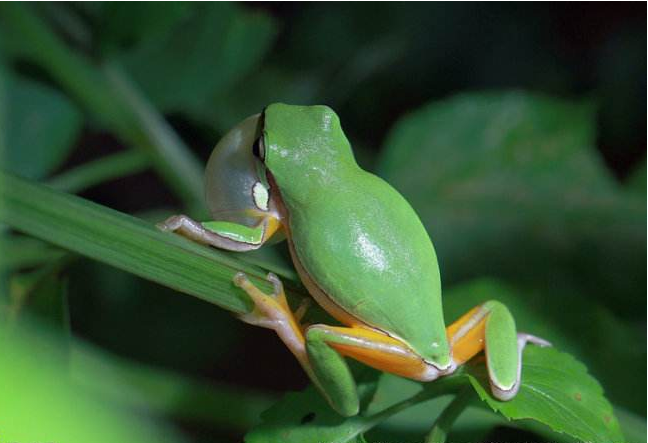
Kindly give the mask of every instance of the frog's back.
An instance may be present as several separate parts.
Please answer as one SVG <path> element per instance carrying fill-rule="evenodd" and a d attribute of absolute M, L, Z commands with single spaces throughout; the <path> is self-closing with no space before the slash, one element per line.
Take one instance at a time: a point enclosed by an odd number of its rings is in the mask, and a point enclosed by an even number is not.
<path fill-rule="evenodd" d="M 404 198 L 382 179 L 357 168 L 351 176 L 339 181 L 306 205 L 289 208 L 292 240 L 299 260 L 310 276 L 331 299 L 343 309 L 371 326 L 390 332 L 405 340 L 424 356 L 438 347 L 443 348 L 441 342 L 446 340 L 442 316 L 440 278 L 435 251 L 427 233 L 415 212 Z"/>
<path fill-rule="evenodd" d="M 312 280 L 341 308 L 369 325 L 395 335 L 409 343 L 422 357 L 437 361 L 447 361 L 448 349 L 441 306 L 439 270 L 433 246 L 416 213 L 399 193 L 383 180 L 361 169 L 356 163 L 349 143 L 334 112 L 326 106 L 298 106 L 272 103 L 264 112 L 264 162 L 279 190 L 288 213 L 293 245 L 297 258 Z"/>

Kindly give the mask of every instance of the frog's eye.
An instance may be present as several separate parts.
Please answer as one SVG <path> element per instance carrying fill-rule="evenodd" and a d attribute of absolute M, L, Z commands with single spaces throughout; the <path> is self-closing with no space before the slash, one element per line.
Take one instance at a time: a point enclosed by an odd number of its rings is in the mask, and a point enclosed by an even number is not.
<path fill-rule="evenodd" d="M 213 219 L 243 224 L 251 227 L 256 225 L 259 221 L 271 208 L 269 204 L 270 198 L 270 193 L 265 176 L 265 167 L 262 162 L 263 154 L 263 147 L 261 139 L 261 115 L 254 115 L 241 122 L 226 134 L 218 143 L 212 152 L 207 164 L 205 178 L 205 187 L 207 204 Z"/>
<path fill-rule="evenodd" d="M 253 154 L 262 161 L 265 159 L 265 148 L 263 138 L 263 136 L 261 136 L 254 142 L 253 147 Z"/>

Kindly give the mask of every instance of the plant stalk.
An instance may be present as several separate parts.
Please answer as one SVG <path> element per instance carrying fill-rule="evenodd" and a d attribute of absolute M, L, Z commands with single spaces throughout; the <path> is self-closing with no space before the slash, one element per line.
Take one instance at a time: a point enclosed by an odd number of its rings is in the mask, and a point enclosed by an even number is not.
<path fill-rule="evenodd" d="M 424 443 L 445 443 L 448 435 L 454 423 L 459 416 L 469 404 L 475 396 L 474 390 L 469 386 L 467 386 L 461 390 L 436 420 L 430 432 L 427 436 Z"/>

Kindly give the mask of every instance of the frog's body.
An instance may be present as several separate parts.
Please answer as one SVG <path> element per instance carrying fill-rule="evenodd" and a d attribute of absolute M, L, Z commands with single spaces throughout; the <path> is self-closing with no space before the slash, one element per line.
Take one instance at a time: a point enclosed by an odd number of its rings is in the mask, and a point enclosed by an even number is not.
<path fill-rule="evenodd" d="M 229 221 L 199 224 L 183 216 L 173 217 L 162 225 L 164 229 L 175 230 L 196 240 L 226 249 L 245 250 L 258 248 L 278 230 L 286 235 L 295 265 L 305 285 L 315 300 L 346 327 L 315 325 L 305 328 L 299 324 L 301 309 L 294 315 L 286 302 L 279 281 L 273 276 L 269 277 L 275 285 L 274 296 L 264 295 L 241 274 L 234 281 L 249 293 L 256 305 L 256 311 L 241 318 L 246 321 L 275 330 L 295 355 L 311 378 L 336 410 L 345 415 L 357 414 L 358 403 L 355 385 L 342 355 L 352 357 L 376 368 L 426 382 L 449 373 L 487 346 L 487 362 L 494 394 L 502 399 L 512 398 L 519 388 L 521 351 L 527 339 L 543 345 L 548 343 L 534 337 L 516 333 L 512 317 L 504 306 L 496 302 L 488 302 L 475 308 L 446 329 L 443 317 L 439 268 L 433 245 L 419 218 L 405 199 L 387 183 L 357 166 L 336 114 L 326 106 L 305 107 L 274 104 L 267 107 L 262 118 L 248 119 L 240 125 L 245 131 L 234 131 L 225 138 L 227 146 L 214 149 L 213 157 L 220 155 L 215 164 L 223 164 L 222 152 L 243 149 L 256 152 L 266 169 L 260 173 L 256 162 L 239 182 L 248 189 L 255 207 L 242 208 L 240 230 L 231 224 L 233 211 L 230 203 L 220 203 L 222 211 L 214 216 Z M 253 226 L 243 226 L 251 213 L 259 219 Z M 214 173 L 208 166 L 207 182 Z"/>
<path fill-rule="evenodd" d="M 330 135 L 337 149 L 323 153 L 321 149 L 308 150 L 312 140 L 267 134 L 266 145 L 267 164 L 281 192 L 281 198 L 287 211 L 288 237 L 297 259 L 307 274 L 332 301 L 357 321 L 401 339 L 425 359 L 447 366 L 450 360 L 442 314 L 440 277 L 434 248 L 420 220 L 406 200 L 387 183 L 357 166 L 348 142 L 341 131 L 337 117 L 326 107 L 297 108 L 274 105 L 266 109 L 265 122 L 272 127 L 282 127 L 306 120 L 301 126 L 328 121 L 328 126 L 319 131 Z M 313 162 L 304 152 L 323 158 L 318 168 L 309 168 L 304 165 Z M 439 327 L 418 328 L 416 319 Z M 307 180 L 293 180 L 295 170 L 303 173 Z M 273 168 L 275 154 L 285 167 Z M 394 294 L 408 294 L 404 300 Z M 292 161 L 285 162 L 287 156 L 293 156 Z M 337 319 L 351 326 L 343 317 Z"/>

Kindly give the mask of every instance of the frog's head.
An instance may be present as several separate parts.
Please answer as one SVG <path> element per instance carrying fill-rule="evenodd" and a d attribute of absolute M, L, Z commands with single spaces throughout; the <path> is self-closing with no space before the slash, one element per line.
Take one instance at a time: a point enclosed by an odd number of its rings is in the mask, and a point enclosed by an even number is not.
<path fill-rule="evenodd" d="M 260 156 L 277 184 L 284 200 L 298 202 L 303 205 L 308 203 L 313 195 L 322 195 L 321 189 L 335 181 L 343 179 L 346 171 L 357 167 L 350 145 L 341 127 L 338 116 L 328 106 L 297 106 L 282 104 L 272 104 L 265 109 L 263 115 L 263 133 Z"/>
<path fill-rule="evenodd" d="M 247 118 L 233 128 L 218 142 L 209 159 L 206 170 L 205 183 L 207 204 L 214 219 L 254 226 L 269 212 L 277 214 L 276 195 L 269 185 L 269 174 L 278 187 L 284 200 L 298 202 L 303 205 L 308 203 L 313 195 L 322 195 L 318 190 L 335 180 L 342 179 L 344 171 L 357 167 L 349 144 L 342 130 L 337 115 L 327 106 L 296 106 L 281 104 L 272 104 L 261 113 Z"/>

